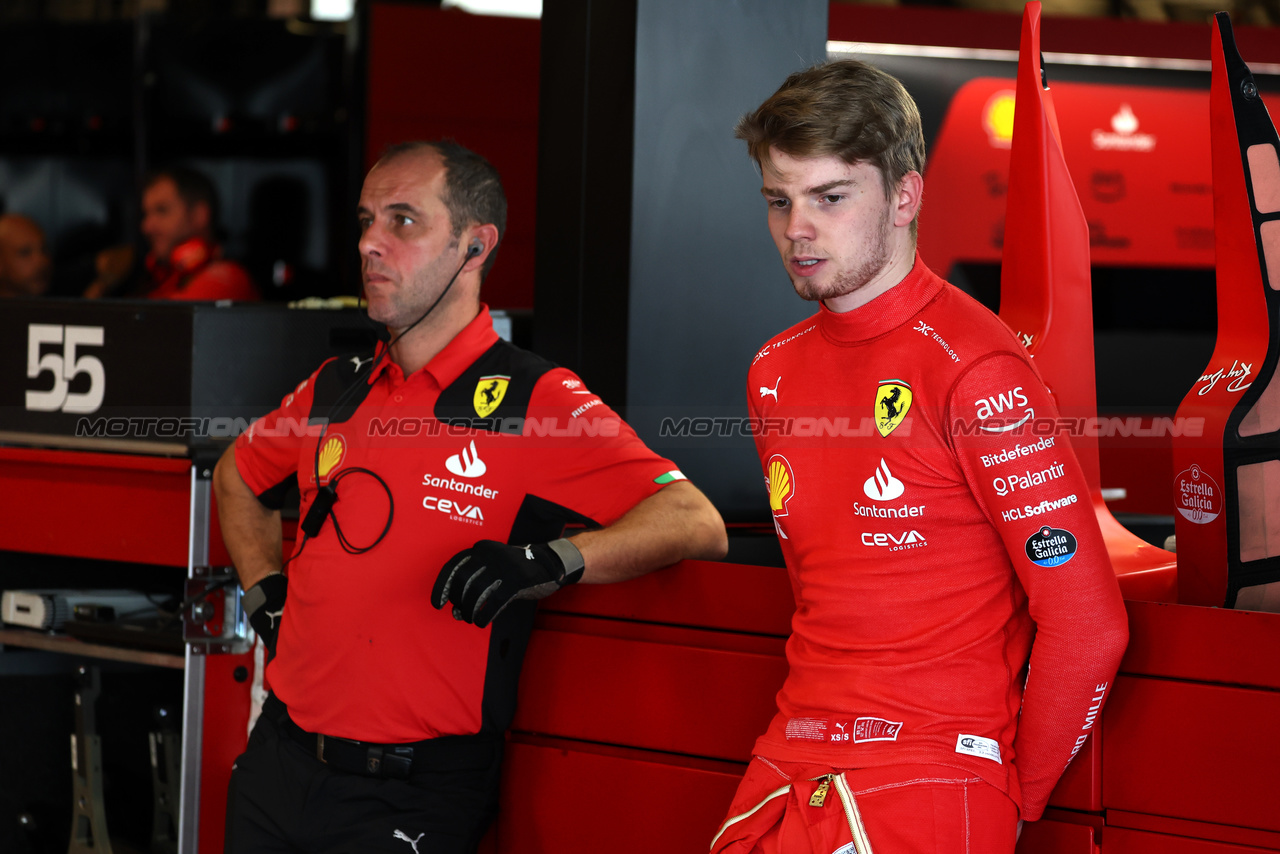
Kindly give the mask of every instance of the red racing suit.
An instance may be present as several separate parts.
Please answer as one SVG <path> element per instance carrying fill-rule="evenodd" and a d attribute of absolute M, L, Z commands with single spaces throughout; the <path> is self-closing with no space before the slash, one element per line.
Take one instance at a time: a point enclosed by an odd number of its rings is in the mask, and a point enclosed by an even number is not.
<path fill-rule="evenodd" d="M 1040 817 L 1053 787 L 1094 726 L 1127 642 L 1127 618 L 1082 474 L 1066 437 L 1057 434 L 1055 403 L 1012 333 L 988 310 L 932 273 L 918 258 L 905 280 L 865 306 L 846 313 L 820 312 L 775 337 L 757 354 L 749 372 L 749 397 L 770 504 L 798 605 L 786 649 L 790 673 L 777 697 L 778 713 L 755 747 L 757 756 L 843 768 L 940 764 L 976 774 L 1011 797 L 1027 821 Z"/>

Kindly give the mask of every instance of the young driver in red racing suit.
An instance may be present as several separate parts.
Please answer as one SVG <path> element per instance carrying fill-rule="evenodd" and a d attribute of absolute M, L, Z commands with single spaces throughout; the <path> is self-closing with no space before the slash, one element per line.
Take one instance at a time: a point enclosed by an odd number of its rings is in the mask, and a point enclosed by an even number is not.
<path fill-rule="evenodd" d="M 772 339 L 756 356 L 749 373 L 749 396 L 770 504 L 798 603 L 777 714 L 754 748 L 755 755 L 712 847 L 712 852 L 895 852 L 1012 852 L 1020 820 L 1039 819 L 1054 785 L 1095 725 L 1127 640 L 1126 616 L 1081 471 L 1066 438 L 1052 432 L 1056 406 L 1021 345 L 993 314 L 927 269 L 915 251 L 924 149 L 917 107 L 897 80 L 865 64 L 845 61 L 798 72 L 736 128 L 761 170 L 770 230 L 798 295 L 819 302 L 818 313 Z"/>

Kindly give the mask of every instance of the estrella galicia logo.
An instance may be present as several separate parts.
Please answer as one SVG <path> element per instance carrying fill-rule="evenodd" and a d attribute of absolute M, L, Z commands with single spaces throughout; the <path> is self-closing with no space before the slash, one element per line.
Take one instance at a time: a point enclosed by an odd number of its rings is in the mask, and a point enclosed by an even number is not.
<path fill-rule="evenodd" d="M 1044 526 L 1028 538 L 1025 545 L 1026 556 L 1035 564 L 1042 567 L 1055 567 L 1066 563 L 1074 557 L 1078 547 L 1077 540 L 1072 533 L 1066 530 Z"/>

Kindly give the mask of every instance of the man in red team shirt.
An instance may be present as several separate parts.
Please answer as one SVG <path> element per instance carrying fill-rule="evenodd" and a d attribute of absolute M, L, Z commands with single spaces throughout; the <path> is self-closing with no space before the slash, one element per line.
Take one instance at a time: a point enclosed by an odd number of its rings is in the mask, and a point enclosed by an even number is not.
<path fill-rule="evenodd" d="M 498 339 L 479 292 L 505 228 L 506 202 L 497 172 L 482 158 L 453 143 L 413 143 L 391 148 L 366 176 L 358 210 L 363 281 L 370 316 L 395 336 L 374 352 L 329 360 L 227 451 L 213 475 L 223 533 L 246 594 L 245 611 L 275 657 L 265 672 L 273 692 L 231 777 L 226 851 L 388 852 L 432 854 L 473 851 L 495 809 L 503 733 L 514 711 L 515 688 L 536 600 L 567 584 L 621 581 L 689 557 L 720 558 L 728 547 L 724 526 L 714 507 L 671 463 L 650 451 L 574 374 Z M 301 496 L 302 531 L 285 575 L 281 574 L 280 498 L 295 477 Z M 573 521 L 591 528 L 566 540 L 562 528 Z"/>
<path fill-rule="evenodd" d="M 154 299 L 211 301 L 220 300 L 254 301 L 261 298 L 247 271 L 238 264 L 222 257 L 222 247 L 213 239 L 219 211 L 217 190 L 207 176 L 189 167 L 175 166 L 155 171 L 146 177 L 143 191 L 141 232 L 151 248 L 144 260 L 145 268 L 137 284 L 138 296 Z M 105 296 L 120 288 L 129 276 L 134 264 L 133 248 L 127 246 L 104 250 L 97 259 L 97 278 L 83 294 L 87 299 Z"/>
<path fill-rule="evenodd" d="M 1031 431 L 1057 410 L 1024 350 L 997 317 L 926 268 L 915 251 L 925 146 L 916 105 L 897 80 L 863 63 L 843 60 L 797 73 L 735 129 L 762 173 L 769 228 L 797 294 L 818 303 L 818 313 L 775 337 L 757 354 L 749 372 L 749 403 L 757 423 L 797 428 L 762 430 L 756 438 L 775 523 L 797 597 L 787 679 L 778 695 L 778 714 L 760 740 L 712 852 L 805 852 L 1011 852 L 1020 821 L 1040 818 L 1054 784 L 1093 728 L 1127 641 L 1126 616 L 1081 471 L 1066 437 Z"/>

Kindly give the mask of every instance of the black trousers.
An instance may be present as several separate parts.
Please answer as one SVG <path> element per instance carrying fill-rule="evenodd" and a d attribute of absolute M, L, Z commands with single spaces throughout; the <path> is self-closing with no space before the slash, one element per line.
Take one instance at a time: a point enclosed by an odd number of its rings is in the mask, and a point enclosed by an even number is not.
<path fill-rule="evenodd" d="M 432 767 L 402 779 L 375 778 L 338 770 L 323 763 L 282 732 L 278 724 L 265 712 L 255 724 L 245 752 L 235 761 L 229 786 L 224 854 L 355 854 L 359 852 L 388 852 L 392 854 L 473 854 L 496 813 L 502 742 L 495 739 L 490 750 L 479 750 L 477 756 L 451 762 L 449 767 Z"/>

